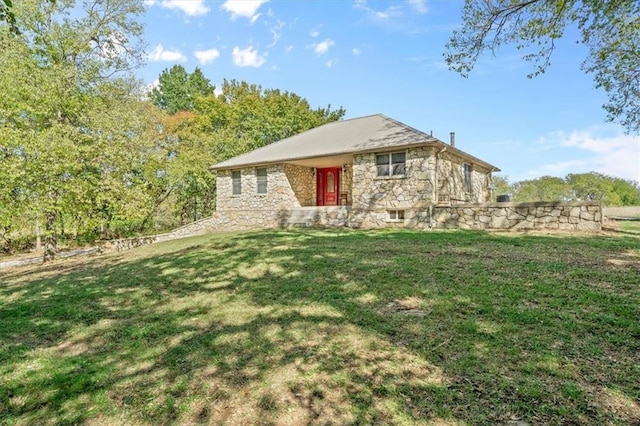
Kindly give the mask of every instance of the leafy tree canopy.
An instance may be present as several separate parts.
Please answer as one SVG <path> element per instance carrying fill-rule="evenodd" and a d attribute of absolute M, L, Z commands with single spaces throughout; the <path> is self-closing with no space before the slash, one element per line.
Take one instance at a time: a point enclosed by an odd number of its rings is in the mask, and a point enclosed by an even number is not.
<path fill-rule="evenodd" d="M 609 176 L 595 172 L 575 173 L 569 174 L 564 178 L 545 176 L 536 179 L 517 182 L 509 184 L 507 178 L 500 176 L 493 177 L 497 194 L 511 194 L 513 200 L 522 202 L 533 201 L 601 201 L 604 205 L 613 206 L 635 206 L 640 205 L 640 186 L 637 182 Z"/>
<path fill-rule="evenodd" d="M 332 110 L 331 106 L 312 108 L 306 99 L 293 93 L 276 89 L 264 89 L 259 85 L 251 84 L 234 80 L 224 80 L 221 95 L 217 97 L 211 96 L 199 99 L 196 103 L 196 110 L 200 115 L 199 124 L 205 129 L 212 131 L 223 129 L 233 132 L 239 139 L 252 141 L 250 145 L 242 148 L 246 150 L 257 148 L 294 135 L 329 122 L 340 120 L 346 112 L 343 108 Z"/>
<path fill-rule="evenodd" d="M 170 114 L 174 114 L 180 111 L 191 111 L 194 109 L 195 101 L 198 96 L 208 96 L 214 93 L 215 87 L 204 76 L 201 70 L 197 66 L 192 73 L 188 73 L 181 65 L 174 65 L 172 68 L 163 70 L 159 78 L 159 85 L 151 91 L 151 99 L 154 105 Z"/>
<path fill-rule="evenodd" d="M 504 45 L 514 45 L 520 50 L 526 51 L 523 58 L 534 63 L 535 67 L 530 77 L 543 73 L 550 64 L 550 59 L 555 47 L 555 42 L 563 36 L 567 27 L 576 25 L 581 34 L 580 42 L 588 47 L 589 53 L 582 65 L 583 70 L 594 75 L 596 87 L 603 88 L 608 95 L 608 102 L 604 106 L 609 121 L 619 122 L 628 133 L 640 133 L 640 2 L 636 0 L 560 0 L 556 1 L 540 0 L 465 0 L 462 28 L 454 31 L 447 46 L 445 58 L 451 69 L 465 76 L 472 70 L 480 54 L 487 52 L 494 54 L 498 48 Z"/>
<path fill-rule="evenodd" d="M 141 0 L 88 0 L 79 5 L 70 0 L 50 2 L 25 0 L 15 4 L 13 10 L 20 34 L 11 33 L 0 26 L 0 122 L 0 139 L 6 144 L 0 162 L 0 182 L 10 186 L 2 189 L 11 194 L 11 200 L 0 200 L 11 218 L 21 213 L 26 220 L 45 221 L 45 259 L 52 257 L 56 250 L 56 233 L 64 218 L 73 218 L 76 226 L 85 228 L 123 219 L 139 217 L 144 210 L 145 196 L 141 191 L 151 141 L 148 132 L 153 130 L 145 121 L 150 114 L 135 94 L 136 85 L 127 72 L 144 57 L 141 38 L 142 28 L 134 18 L 145 10 Z"/>
<path fill-rule="evenodd" d="M 164 110 L 166 114 L 161 121 L 162 134 L 160 143 L 168 152 L 164 190 L 158 199 L 170 194 L 176 213 L 182 222 L 209 214 L 215 207 L 215 176 L 207 169 L 213 164 L 273 142 L 344 117 L 344 109 L 333 110 L 329 107 L 312 109 L 307 100 L 293 93 L 272 89 L 263 90 L 261 86 L 233 80 L 224 80 L 219 97 L 211 93 L 205 94 L 201 91 L 191 98 L 194 111 L 187 111 L 191 105 L 182 104 L 178 108 Z M 168 92 L 177 93 L 183 90 L 189 79 L 189 74 L 178 66 L 162 73 L 169 82 L 177 85 Z M 155 95 L 162 95 L 162 90 Z"/>

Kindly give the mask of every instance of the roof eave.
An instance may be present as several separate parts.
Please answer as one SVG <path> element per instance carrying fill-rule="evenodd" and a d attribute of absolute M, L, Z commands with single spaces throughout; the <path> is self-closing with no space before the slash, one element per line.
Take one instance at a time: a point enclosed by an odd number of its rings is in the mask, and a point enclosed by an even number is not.
<path fill-rule="evenodd" d="M 307 160 L 315 158 L 323 158 L 344 155 L 353 155 L 362 153 L 385 152 L 394 151 L 400 149 L 405 149 L 418 146 L 429 146 L 438 143 L 439 141 L 433 137 L 432 139 L 399 145 L 374 148 L 360 150 L 362 149 L 337 152 L 331 152 L 321 155 L 316 155 L 284 158 L 276 160 L 263 162 L 252 162 L 229 165 L 218 166 L 217 164 L 209 167 L 209 171 L 213 171 L 229 169 L 235 169 L 245 167 L 251 167 L 296 161 Z"/>
<path fill-rule="evenodd" d="M 343 155 L 348 155 L 363 154 L 377 152 L 387 152 L 419 146 L 430 146 L 444 148 L 469 161 L 485 168 L 493 172 L 499 172 L 501 169 L 476 157 L 458 149 L 454 146 L 443 142 L 436 138 L 431 138 L 426 140 L 399 145 L 359 150 L 355 150 L 327 153 L 322 155 L 318 155 L 284 158 L 272 161 L 258 162 L 253 162 L 219 166 L 215 165 L 210 166 L 208 170 L 213 171 L 263 166 L 280 163 L 295 161 L 307 160 L 315 158 L 322 158 Z"/>

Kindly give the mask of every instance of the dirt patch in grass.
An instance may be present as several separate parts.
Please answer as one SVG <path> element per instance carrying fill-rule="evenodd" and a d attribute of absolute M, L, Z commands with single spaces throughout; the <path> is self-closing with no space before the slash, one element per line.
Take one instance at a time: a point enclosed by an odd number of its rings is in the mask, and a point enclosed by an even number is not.
<path fill-rule="evenodd" d="M 388 303 L 381 312 L 420 317 L 428 316 L 431 311 L 430 309 L 424 309 L 425 301 L 417 297 L 414 296 L 408 297 L 401 300 L 394 300 Z"/>

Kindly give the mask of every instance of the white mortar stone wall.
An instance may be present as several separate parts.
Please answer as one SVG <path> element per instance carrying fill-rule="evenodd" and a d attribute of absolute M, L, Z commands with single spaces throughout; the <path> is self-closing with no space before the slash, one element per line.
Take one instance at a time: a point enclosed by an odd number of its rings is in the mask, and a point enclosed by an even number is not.
<path fill-rule="evenodd" d="M 436 167 L 436 148 L 421 147 L 406 150 L 406 176 L 378 177 L 375 162 L 375 153 L 358 154 L 354 155 L 352 186 L 352 205 L 355 210 L 408 209 L 426 208 L 433 200 L 433 178 L 437 170 L 438 204 L 474 203 L 490 201 L 490 171 L 475 164 L 472 165 L 471 182 L 472 191 L 466 194 L 464 182 L 464 160 L 445 152 L 439 154 Z"/>
<path fill-rule="evenodd" d="M 322 207 L 313 212 L 313 219 L 309 225 L 329 227 L 374 228 L 410 228 L 427 229 L 431 227 L 488 230 L 559 230 L 597 232 L 602 229 L 602 209 L 598 202 L 536 202 L 532 203 L 490 203 L 432 207 L 433 217 L 429 218 L 429 209 L 405 209 L 405 219 L 401 221 L 389 221 L 387 210 L 360 210 L 345 206 Z M 292 210 L 239 210 L 217 211 L 210 217 L 179 228 L 169 233 L 153 236 L 131 238 L 106 242 L 99 247 L 100 252 L 120 251 L 147 244 L 206 233 L 279 228 L 291 226 Z"/>
<path fill-rule="evenodd" d="M 375 153 L 355 154 L 353 165 L 352 192 L 352 205 L 355 210 L 405 209 L 427 206 L 431 200 L 432 188 L 430 179 L 432 175 L 433 162 L 427 148 L 406 149 L 406 175 L 400 176 L 378 177 L 375 161 Z"/>
<path fill-rule="evenodd" d="M 341 173 L 341 177 L 340 190 L 341 194 L 346 194 L 346 205 L 352 205 L 353 199 L 353 189 L 352 185 L 353 181 L 353 164 L 345 164 L 343 167 L 343 172 Z"/>
<path fill-rule="evenodd" d="M 433 217 L 429 218 L 429 209 L 405 209 L 405 219 L 401 221 L 390 221 L 387 209 L 370 210 L 356 209 L 346 206 L 322 207 L 313 212 L 315 219 L 308 225 L 321 226 L 343 226 L 355 228 L 430 228 L 496 230 L 532 230 L 600 231 L 602 227 L 602 219 L 601 206 L 595 202 L 536 202 L 532 203 L 500 203 L 466 204 L 451 206 L 436 206 L 432 207 Z M 288 218 L 293 214 L 291 210 L 236 210 L 232 211 L 218 211 L 211 217 L 177 229 L 171 233 L 159 236 L 161 240 L 215 231 L 229 231 L 276 228 L 289 226 Z"/>
<path fill-rule="evenodd" d="M 579 231 L 600 231 L 602 227 L 602 219 L 601 206 L 596 202 L 534 202 L 532 203 L 501 203 L 467 204 L 434 207 L 431 223 L 437 228 L 525 230 L 532 229 Z"/>
<path fill-rule="evenodd" d="M 490 192 L 489 188 L 490 184 L 488 175 L 490 171 L 472 163 L 471 183 L 472 189 L 472 193 L 466 193 L 464 182 L 464 160 L 445 151 L 439 155 L 438 162 L 438 204 L 445 204 L 470 203 L 481 203 L 490 201 Z"/>
<path fill-rule="evenodd" d="M 300 203 L 291 185 L 284 164 L 267 165 L 267 192 L 263 194 L 257 194 L 257 183 L 256 168 L 254 167 L 240 169 L 241 175 L 241 195 L 232 195 L 232 170 L 217 171 L 217 210 L 277 210 L 284 208 L 300 207 Z M 302 174 L 294 165 L 288 171 L 292 177 Z M 297 189 L 301 190 L 298 184 Z"/>
<path fill-rule="evenodd" d="M 316 177 L 312 168 L 289 164 L 285 164 L 284 167 L 286 177 L 293 192 L 300 206 L 314 206 L 316 202 Z"/>

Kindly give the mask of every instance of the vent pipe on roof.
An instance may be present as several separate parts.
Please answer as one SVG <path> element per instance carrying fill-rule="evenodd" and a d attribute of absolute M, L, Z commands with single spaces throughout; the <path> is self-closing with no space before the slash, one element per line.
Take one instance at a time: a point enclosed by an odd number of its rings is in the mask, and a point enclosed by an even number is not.
<path fill-rule="evenodd" d="M 453 147 L 455 147 L 455 132 L 450 132 L 450 145 Z"/>

